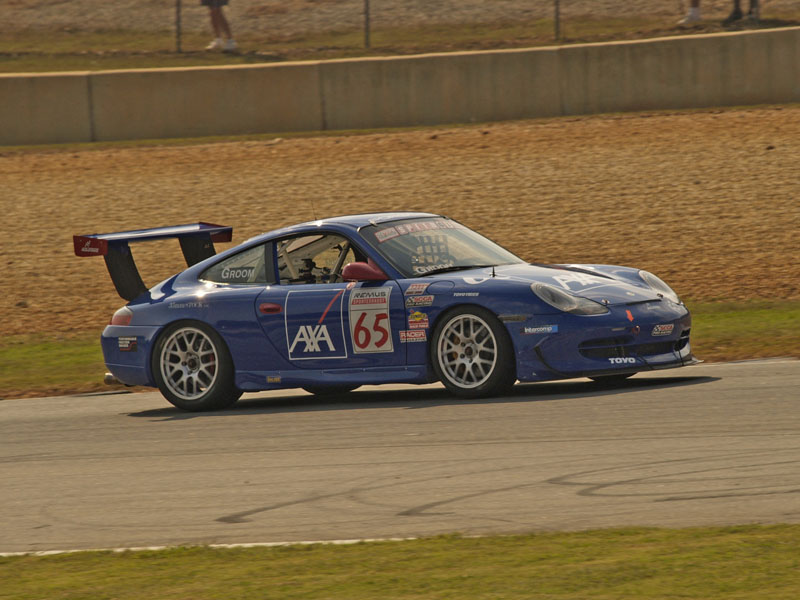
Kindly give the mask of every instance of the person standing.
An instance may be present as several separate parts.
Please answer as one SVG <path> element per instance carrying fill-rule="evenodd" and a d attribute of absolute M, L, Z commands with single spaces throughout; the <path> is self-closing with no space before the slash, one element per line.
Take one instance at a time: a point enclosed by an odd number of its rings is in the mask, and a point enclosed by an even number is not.
<path fill-rule="evenodd" d="M 232 35 L 229 23 L 223 12 L 223 7 L 228 4 L 228 0 L 201 0 L 201 4 L 209 8 L 211 23 L 215 38 L 206 48 L 206 50 L 221 50 L 224 52 L 232 52 L 236 51 L 238 47 Z"/>
<path fill-rule="evenodd" d="M 749 0 L 749 11 L 745 16 L 741 9 L 741 0 L 734 0 L 733 4 L 734 4 L 733 10 L 723 23 L 728 24 L 741 20 L 744 18 L 754 21 L 758 21 L 759 17 L 759 0 Z"/>

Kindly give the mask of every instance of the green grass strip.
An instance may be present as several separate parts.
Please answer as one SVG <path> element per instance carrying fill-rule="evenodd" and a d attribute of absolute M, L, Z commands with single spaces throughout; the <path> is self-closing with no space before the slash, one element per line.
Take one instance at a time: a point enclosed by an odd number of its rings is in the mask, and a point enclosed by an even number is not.
<path fill-rule="evenodd" d="M 0 598 L 7 600 L 39 599 L 60 600 L 157 598 L 161 600 L 338 599 L 399 599 L 516 600 L 557 599 L 594 600 L 657 599 L 796 600 L 800 595 L 800 525 L 753 526 L 698 528 L 676 530 L 635 528 L 477 538 L 449 536 L 398 542 L 373 542 L 342 546 L 319 545 L 240 549 L 180 548 L 165 551 L 91 552 L 39 557 L 31 556 L 0 558 Z"/>
<path fill-rule="evenodd" d="M 695 356 L 709 362 L 785 356 L 800 357 L 800 301 L 788 301 L 737 303 L 709 303 L 689 301 L 688 305 L 693 314 L 692 345 Z M 0 341 L 0 398 L 95 391 L 108 388 L 103 386 L 102 379 L 105 372 L 99 340 L 99 331 L 58 339 L 52 336 L 11 336 Z"/>
<path fill-rule="evenodd" d="M 692 332 L 692 347 L 697 356 L 708 361 L 736 360 L 783 356 L 800 357 L 800 301 L 763 301 L 746 303 L 736 302 L 709 303 L 686 301 L 693 317 Z"/>
<path fill-rule="evenodd" d="M 0 398 L 15 397 L 29 393 L 40 396 L 52 393 L 67 393 L 75 391 L 90 391 L 101 387 L 105 368 L 100 343 L 100 331 L 69 336 L 59 339 L 51 334 L 38 336 L 31 335 L 6 337 L 0 343 Z"/>

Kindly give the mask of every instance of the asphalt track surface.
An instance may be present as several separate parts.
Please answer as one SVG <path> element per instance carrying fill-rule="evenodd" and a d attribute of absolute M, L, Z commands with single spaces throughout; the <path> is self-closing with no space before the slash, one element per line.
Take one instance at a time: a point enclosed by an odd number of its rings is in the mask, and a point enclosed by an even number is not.
<path fill-rule="evenodd" d="M 448 396 L 441 387 L 368 388 L 343 396 L 320 398 L 297 392 L 250 394 L 228 412 L 186 414 L 170 407 L 157 393 L 111 394 L 2 401 L 0 407 L 0 553 L 191 544 L 250 543 L 428 536 L 443 533 L 483 534 L 585 529 L 635 525 L 674 527 L 750 523 L 799 523 L 800 515 L 800 361 L 776 360 L 699 366 L 639 375 L 615 388 L 601 388 L 587 379 L 517 386 L 512 395 L 494 400 L 462 401 Z"/>

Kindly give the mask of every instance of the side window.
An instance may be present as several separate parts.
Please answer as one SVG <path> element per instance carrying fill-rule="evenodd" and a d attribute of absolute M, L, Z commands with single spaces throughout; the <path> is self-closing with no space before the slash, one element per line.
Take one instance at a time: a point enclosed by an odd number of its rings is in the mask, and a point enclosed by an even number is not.
<path fill-rule="evenodd" d="M 341 261 L 341 265 L 340 270 L 345 266 L 350 263 L 359 261 L 366 262 L 366 257 L 360 252 L 358 252 L 358 257 L 354 248 L 351 245 L 344 254 L 344 258 Z"/>
<path fill-rule="evenodd" d="M 265 257 L 265 245 L 259 245 L 228 258 L 208 268 L 201 276 L 203 280 L 222 284 L 235 285 L 265 285 L 268 281 Z"/>
<path fill-rule="evenodd" d="M 358 253 L 347 239 L 337 234 L 314 234 L 283 239 L 276 243 L 278 271 L 281 284 L 313 284 L 342 282 L 341 269 L 349 262 L 354 262 Z"/>

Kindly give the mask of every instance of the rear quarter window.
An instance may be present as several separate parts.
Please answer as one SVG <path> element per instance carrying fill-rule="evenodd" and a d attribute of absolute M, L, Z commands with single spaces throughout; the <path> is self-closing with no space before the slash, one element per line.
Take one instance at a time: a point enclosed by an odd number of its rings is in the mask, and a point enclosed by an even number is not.
<path fill-rule="evenodd" d="M 202 273 L 200 279 L 211 282 L 230 285 L 264 285 L 271 282 L 267 274 L 266 249 L 263 244 L 238 253 L 215 264 Z"/>

